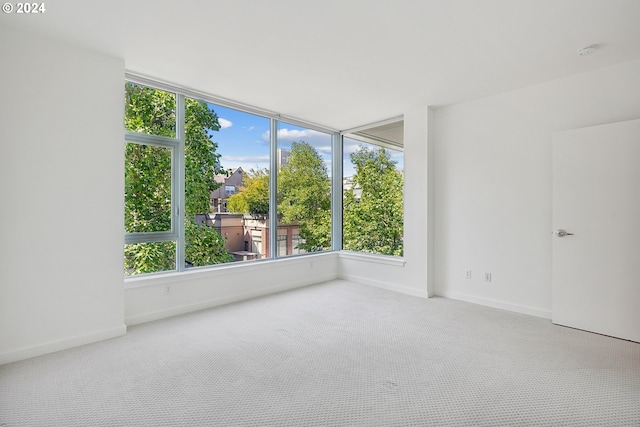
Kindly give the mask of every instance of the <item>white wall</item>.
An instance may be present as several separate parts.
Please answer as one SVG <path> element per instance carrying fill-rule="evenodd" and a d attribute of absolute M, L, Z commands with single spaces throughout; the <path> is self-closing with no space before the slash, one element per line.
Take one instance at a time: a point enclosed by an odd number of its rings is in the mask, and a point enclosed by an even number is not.
<path fill-rule="evenodd" d="M 551 317 L 551 134 L 556 131 L 640 118 L 640 60 L 629 62 L 473 101 L 437 109 L 434 114 L 435 150 L 435 272 L 436 294 L 546 317 Z M 484 283 L 484 272 L 492 272 L 492 283 Z M 465 272 L 472 269 L 472 280 L 465 279 Z"/>
<path fill-rule="evenodd" d="M 427 198 L 428 190 L 433 184 L 431 173 L 434 168 L 426 166 L 433 162 L 432 141 L 430 122 L 431 110 L 426 107 L 418 107 L 404 114 L 404 153 L 405 177 L 404 200 L 405 209 L 404 224 L 404 259 L 347 253 L 342 253 L 339 259 L 339 277 L 350 280 L 413 295 L 426 297 L 434 294 L 431 238 L 433 227 L 433 205 Z"/>
<path fill-rule="evenodd" d="M 263 261 L 245 264 L 241 263 L 230 264 L 211 269 L 196 269 L 185 272 L 155 276 L 149 275 L 126 280 L 125 309 L 125 318 L 127 325 L 132 325 L 251 298 L 330 280 L 337 278 L 337 252 L 326 253 Z"/>
<path fill-rule="evenodd" d="M 122 259 L 123 237 L 123 173 L 122 90 L 124 67 L 123 61 L 0 26 L 0 96 L 0 197 L 2 201 L 0 235 L 2 240 L 0 278 L 0 364 L 122 334 L 125 330 L 123 319 Z"/>

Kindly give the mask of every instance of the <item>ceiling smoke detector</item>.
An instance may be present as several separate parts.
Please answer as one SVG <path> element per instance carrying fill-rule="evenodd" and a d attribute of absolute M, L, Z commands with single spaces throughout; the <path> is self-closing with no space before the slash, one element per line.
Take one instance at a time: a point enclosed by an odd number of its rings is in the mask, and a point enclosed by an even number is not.
<path fill-rule="evenodd" d="M 594 53 L 597 47 L 596 43 L 588 46 L 578 49 L 577 53 L 581 56 L 586 56 L 590 55 Z"/>

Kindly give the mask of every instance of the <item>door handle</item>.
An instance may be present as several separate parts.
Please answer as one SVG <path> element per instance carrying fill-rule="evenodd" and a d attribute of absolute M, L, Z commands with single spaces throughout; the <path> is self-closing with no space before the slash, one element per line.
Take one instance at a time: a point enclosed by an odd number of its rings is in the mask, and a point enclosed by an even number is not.
<path fill-rule="evenodd" d="M 563 229 L 557 229 L 554 234 L 558 237 L 562 237 L 574 235 L 573 233 L 570 233 Z"/>

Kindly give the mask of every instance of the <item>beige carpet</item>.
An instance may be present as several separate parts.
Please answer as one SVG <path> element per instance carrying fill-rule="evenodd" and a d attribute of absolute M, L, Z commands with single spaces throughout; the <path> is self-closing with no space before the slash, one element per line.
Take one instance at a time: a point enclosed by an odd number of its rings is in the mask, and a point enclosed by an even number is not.
<path fill-rule="evenodd" d="M 441 298 L 426 300 L 343 281 L 337 281 L 133 327 L 123 337 L 25 361 L 0 366 L 0 426 L 475 426 L 640 426 L 640 344 L 552 325 L 546 320 Z"/>

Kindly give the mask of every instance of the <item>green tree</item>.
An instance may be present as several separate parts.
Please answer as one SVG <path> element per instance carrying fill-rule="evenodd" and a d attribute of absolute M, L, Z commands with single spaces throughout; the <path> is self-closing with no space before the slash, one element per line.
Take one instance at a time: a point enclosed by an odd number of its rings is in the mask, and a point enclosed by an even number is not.
<path fill-rule="evenodd" d="M 219 130 L 218 116 L 205 103 L 191 99 L 186 99 L 185 113 L 185 250 L 188 261 L 194 265 L 208 265 L 214 263 L 233 261 L 233 256 L 224 251 L 224 240 L 215 230 L 195 224 L 195 214 L 208 213 L 210 192 L 217 187 L 213 175 L 219 171 L 219 156 L 216 152 L 217 145 L 211 140 L 210 133 Z M 171 226 L 171 151 L 167 148 L 150 145 L 127 143 L 125 150 L 125 231 L 133 232 L 168 231 Z M 176 137 L 176 100 L 174 94 L 126 82 L 125 87 L 125 130 L 168 137 Z M 175 242 L 154 242 L 126 245 L 125 250 L 125 270 L 129 275 L 167 270 L 175 268 Z"/>
<path fill-rule="evenodd" d="M 220 155 L 216 153 L 217 145 L 211 138 L 211 132 L 218 131 L 220 127 L 217 114 L 204 102 L 186 98 L 185 106 L 185 260 L 194 266 L 204 266 L 234 261 L 234 257 L 224 248 L 226 241 L 216 230 L 203 223 L 199 225 L 195 222 L 196 215 L 210 213 L 210 194 L 220 185 L 215 181 L 214 176 L 223 170 L 219 162 Z"/>
<path fill-rule="evenodd" d="M 255 217 L 266 217 L 269 213 L 269 173 L 268 169 L 252 169 L 248 172 L 244 173 L 243 178 L 243 184 L 239 192 L 229 197 L 227 204 L 227 209 L 231 212 L 249 214 Z"/>
<path fill-rule="evenodd" d="M 234 260 L 233 255 L 229 253 L 225 247 L 226 239 L 214 228 L 210 227 L 205 224 L 198 225 L 193 220 L 185 221 L 185 256 L 186 260 L 190 265 L 197 266 L 204 266 L 229 262 Z"/>
<path fill-rule="evenodd" d="M 350 158 L 356 169 L 353 179 L 353 187 L 344 193 L 343 220 L 343 245 L 344 249 L 390 255 L 403 256 L 403 176 L 396 168 L 395 163 L 384 148 L 369 148 L 362 145 L 357 151 L 351 154 Z"/>
<path fill-rule="evenodd" d="M 185 218 L 193 220 L 196 214 L 210 213 L 210 196 L 212 191 L 220 186 L 214 179 L 214 175 L 223 171 L 219 163 L 220 155 L 216 153 L 217 144 L 211 140 L 210 132 L 217 132 L 220 128 L 217 115 L 206 103 L 192 99 L 185 98 Z"/>
<path fill-rule="evenodd" d="M 326 166 L 317 151 L 307 143 L 301 141 L 292 143 L 291 151 L 286 164 L 282 166 L 279 172 L 277 183 L 278 191 L 278 212 L 283 223 L 299 222 L 300 228 L 300 237 L 305 241 L 298 247 L 308 252 L 325 250 L 331 247 L 331 220 L 330 216 L 331 202 L 331 183 Z"/>
<path fill-rule="evenodd" d="M 176 131 L 176 110 L 175 95 L 170 93 L 126 82 L 125 87 L 125 129 L 129 131 L 148 134 L 170 137 L 175 137 Z"/>

